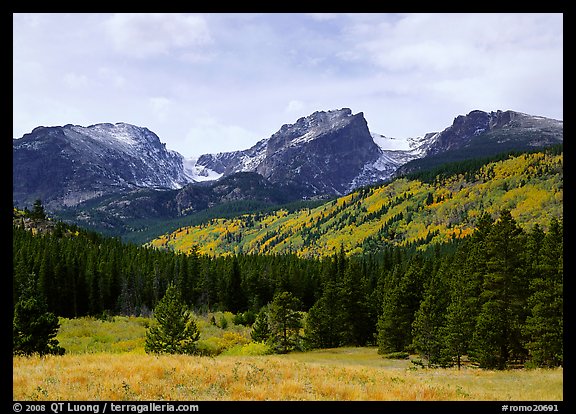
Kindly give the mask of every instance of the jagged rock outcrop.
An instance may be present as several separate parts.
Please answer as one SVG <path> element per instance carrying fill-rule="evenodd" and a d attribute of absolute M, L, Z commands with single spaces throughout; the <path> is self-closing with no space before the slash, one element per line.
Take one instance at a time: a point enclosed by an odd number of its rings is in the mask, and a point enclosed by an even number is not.
<path fill-rule="evenodd" d="M 147 129 L 124 123 L 110 124 L 105 123 L 85 127 L 70 125 L 51 127 L 39 127 L 19 139 L 13 140 L 13 200 L 15 204 L 29 204 L 36 199 L 41 199 L 48 208 L 58 208 L 76 205 L 87 200 L 107 194 L 120 192 L 136 188 L 177 189 L 191 181 L 183 166 L 183 157 L 176 152 L 166 149 L 156 134 Z"/>
<path fill-rule="evenodd" d="M 404 164 L 397 169 L 396 175 L 403 174 L 436 166 L 449 162 L 486 157 L 509 151 L 521 151 L 539 148 L 563 143 L 563 121 L 512 111 L 497 111 L 487 112 L 475 110 L 465 115 L 460 115 L 455 118 L 452 125 L 440 132 L 428 134 L 424 140 L 418 141 L 421 151 L 421 156 Z"/>
<path fill-rule="evenodd" d="M 389 178 L 398 166 L 412 158 L 407 151 L 384 151 L 375 142 L 362 112 L 355 114 L 348 108 L 332 111 L 320 111 L 299 119 L 293 124 L 286 124 L 270 137 L 260 141 L 249 150 L 225 153 L 204 155 L 198 159 L 197 164 L 221 174 L 227 175 L 242 171 L 256 172 L 274 183 L 286 184 L 306 189 L 307 196 L 326 194 L 337 195 L 346 193 L 359 186 Z"/>

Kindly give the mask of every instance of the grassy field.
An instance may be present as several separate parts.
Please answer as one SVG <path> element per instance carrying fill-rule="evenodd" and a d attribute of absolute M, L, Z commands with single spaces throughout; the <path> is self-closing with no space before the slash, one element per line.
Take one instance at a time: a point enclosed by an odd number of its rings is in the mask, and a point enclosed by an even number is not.
<path fill-rule="evenodd" d="M 249 343 L 239 343 L 246 333 L 244 327 L 231 325 L 225 330 L 213 325 L 205 326 L 205 331 L 211 331 L 213 343 L 228 344 L 218 356 L 148 355 L 143 352 L 143 335 L 149 321 L 144 318 L 119 318 L 112 321 L 80 320 L 64 321 L 59 338 L 61 343 L 69 352 L 63 356 L 31 357 L 13 357 L 13 400 L 169 400 L 192 401 L 215 400 L 338 400 L 407 401 L 563 401 L 563 369 L 488 371 L 473 368 L 457 369 L 416 369 L 410 361 L 385 359 L 378 355 L 376 348 L 343 348 L 277 355 L 239 355 L 231 350 L 249 348 Z M 232 332 L 234 340 L 226 341 Z M 77 335 L 84 329 L 85 336 Z"/>

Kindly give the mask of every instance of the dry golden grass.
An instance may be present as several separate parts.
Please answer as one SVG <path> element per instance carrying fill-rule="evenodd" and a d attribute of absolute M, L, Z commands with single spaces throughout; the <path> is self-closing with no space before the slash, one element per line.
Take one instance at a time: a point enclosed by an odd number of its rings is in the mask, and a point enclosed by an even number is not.
<path fill-rule="evenodd" d="M 178 355 L 153 356 L 133 353 L 117 354 L 102 353 L 43 357 L 13 357 L 13 400 L 178 400 L 182 401 L 209 400 L 358 400 L 390 401 L 515 400 L 562 400 L 562 369 L 548 370 L 483 371 L 474 369 L 413 370 L 409 361 L 388 361 L 378 356 L 373 348 L 344 349 L 285 355 L 255 356 L 220 356 L 216 358 Z"/>

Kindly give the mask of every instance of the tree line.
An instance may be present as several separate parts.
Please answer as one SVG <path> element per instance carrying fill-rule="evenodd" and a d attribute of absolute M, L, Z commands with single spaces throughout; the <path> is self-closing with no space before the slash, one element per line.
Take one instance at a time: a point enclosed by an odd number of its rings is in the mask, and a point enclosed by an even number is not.
<path fill-rule="evenodd" d="M 502 369 L 519 364 L 550 367 L 563 365 L 563 222 L 552 218 L 546 231 L 536 225 L 528 231 L 522 230 L 506 209 L 496 219 L 485 213 L 471 236 L 421 250 L 416 248 L 386 247 L 376 253 L 347 257 L 342 250 L 326 259 L 299 258 L 294 255 L 231 255 L 218 257 L 199 254 L 194 248 L 188 255 L 129 244 L 72 226 L 59 224 L 53 232 L 37 235 L 16 226 L 13 231 L 13 300 L 16 308 L 30 298 L 30 285 L 45 305 L 45 311 L 64 317 L 110 314 L 151 315 L 165 295 L 169 286 L 173 285 L 186 308 L 198 313 L 225 309 L 239 315 L 252 314 L 253 339 L 270 341 L 278 353 L 293 349 L 377 345 L 381 354 L 418 353 L 426 366 L 460 366 L 465 358 L 482 367 Z"/>

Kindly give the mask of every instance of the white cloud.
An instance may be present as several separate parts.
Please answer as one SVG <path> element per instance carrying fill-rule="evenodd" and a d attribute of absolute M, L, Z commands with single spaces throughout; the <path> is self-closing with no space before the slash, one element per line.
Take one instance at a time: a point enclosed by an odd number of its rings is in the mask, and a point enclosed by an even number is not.
<path fill-rule="evenodd" d="M 41 14 L 14 14 L 13 37 L 13 84 L 14 136 L 20 136 L 38 125 L 91 124 L 99 122 L 127 122 L 151 128 L 168 147 L 187 155 L 244 149 L 276 132 L 282 125 L 317 111 L 350 107 L 354 113 L 364 112 L 371 131 L 398 138 L 421 135 L 448 126 L 456 116 L 474 109 L 490 110 L 509 109 L 562 119 L 563 69 L 563 14 L 376 14 L 245 14 Z"/>
<path fill-rule="evenodd" d="M 206 22 L 202 16 L 194 15 L 153 13 L 135 14 L 127 13 L 125 14 L 114 14 L 105 23 L 106 30 L 117 51 L 130 56 L 141 58 L 145 58 L 168 55 L 172 53 L 183 54 L 187 56 L 191 54 L 190 49 L 194 50 L 203 47 L 211 42 L 211 36 Z"/>
<path fill-rule="evenodd" d="M 304 102 L 303 102 L 299 100 L 291 100 L 288 104 L 285 111 L 288 113 L 298 112 L 302 110 L 305 106 Z"/>
<path fill-rule="evenodd" d="M 170 99 L 163 97 L 152 97 L 148 99 L 148 103 L 154 115 L 158 120 L 163 121 L 167 119 L 172 103 Z"/>
<path fill-rule="evenodd" d="M 339 17 L 339 13 L 306 13 L 306 15 L 317 21 L 324 21 L 331 20 L 335 19 Z"/>
<path fill-rule="evenodd" d="M 210 115 L 202 115 L 190 120 L 190 124 L 194 126 L 189 128 L 186 136 L 186 140 L 189 144 L 190 149 L 187 154 L 200 155 L 207 153 L 213 153 L 247 149 L 255 144 L 261 137 L 257 137 L 254 133 L 238 125 L 231 125 L 221 121 Z"/>
<path fill-rule="evenodd" d="M 366 60 L 386 70 L 411 70 L 430 73 L 436 71 L 438 75 L 449 76 L 453 74 L 451 70 L 484 70 L 491 65 L 505 63 L 513 60 L 516 53 L 520 50 L 538 53 L 544 49 L 561 47 L 562 37 L 562 15 L 530 14 L 481 14 L 476 13 L 462 14 L 432 14 L 406 14 L 395 22 L 384 18 L 378 23 L 352 23 L 345 33 L 354 48 L 342 54 L 345 58 Z"/>
<path fill-rule="evenodd" d="M 89 85 L 89 81 L 87 76 L 85 75 L 72 72 L 64 73 L 63 80 L 64 84 L 68 87 L 72 89 L 81 89 Z"/>

